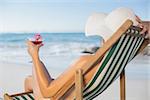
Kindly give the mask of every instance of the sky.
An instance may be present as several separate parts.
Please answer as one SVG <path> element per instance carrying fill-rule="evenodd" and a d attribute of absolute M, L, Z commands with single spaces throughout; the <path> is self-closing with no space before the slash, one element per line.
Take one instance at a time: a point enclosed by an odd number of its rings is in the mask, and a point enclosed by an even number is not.
<path fill-rule="evenodd" d="M 150 20 L 150 10 L 149 5 L 150 7 L 150 1 L 148 0 L 0 0 L 0 33 L 15 32 L 17 33 L 22 32 L 49 32 L 58 33 L 63 32 L 61 33 L 70 32 L 84 32 L 85 23 L 90 15 L 95 12 L 103 12 L 108 13 L 115 9 L 119 7 L 127 7 L 133 9 L 133 10 L 141 19 L 146 20 Z"/>

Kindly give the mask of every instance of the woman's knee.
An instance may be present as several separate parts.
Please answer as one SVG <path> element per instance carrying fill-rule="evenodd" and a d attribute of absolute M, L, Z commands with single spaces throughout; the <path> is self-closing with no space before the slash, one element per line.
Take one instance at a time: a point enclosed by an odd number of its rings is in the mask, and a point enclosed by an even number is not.
<path fill-rule="evenodd" d="M 26 76 L 24 83 L 25 91 L 32 91 L 33 90 L 32 87 L 32 76 L 28 76 L 27 78 Z"/>

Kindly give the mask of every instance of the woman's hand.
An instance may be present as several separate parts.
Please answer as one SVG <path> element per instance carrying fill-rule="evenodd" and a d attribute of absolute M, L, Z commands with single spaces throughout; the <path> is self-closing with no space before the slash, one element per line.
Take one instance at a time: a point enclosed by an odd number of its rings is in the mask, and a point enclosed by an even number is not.
<path fill-rule="evenodd" d="M 43 43 L 36 45 L 30 41 L 29 40 L 25 43 L 27 43 L 28 51 L 28 52 L 33 59 L 40 57 L 39 56 L 39 51 L 40 47 L 44 44 L 41 44 Z"/>
<path fill-rule="evenodd" d="M 150 21 L 143 21 L 142 23 L 143 27 L 143 31 L 141 32 L 145 33 L 146 31 L 147 35 L 147 36 L 150 40 Z"/>
<path fill-rule="evenodd" d="M 143 30 L 139 33 L 144 34 L 146 31 L 147 33 L 148 38 L 150 38 L 150 21 L 143 21 L 137 16 L 136 15 L 136 19 L 139 23 L 139 25 L 138 26 L 143 29 Z"/>

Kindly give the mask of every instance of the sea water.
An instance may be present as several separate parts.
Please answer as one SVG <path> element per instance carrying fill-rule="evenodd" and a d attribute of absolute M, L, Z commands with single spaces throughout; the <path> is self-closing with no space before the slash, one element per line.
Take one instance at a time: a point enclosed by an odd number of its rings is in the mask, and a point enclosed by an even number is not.
<path fill-rule="evenodd" d="M 41 60 L 42 58 L 47 65 L 56 60 L 58 60 L 61 62 L 68 60 L 67 62 L 71 61 L 84 53 L 82 53 L 85 49 L 90 48 L 100 46 L 100 43 L 102 40 L 103 39 L 98 36 L 96 36 L 86 37 L 84 33 L 41 33 L 42 36 L 44 41 L 43 40 L 44 45 L 45 46 L 41 47 L 40 54 Z M 28 53 L 27 50 L 27 46 L 26 44 L 27 38 L 35 36 L 34 35 L 34 33 L 4 33 L 0 34 L 0 61 L 13 63 L 17 63 L 26 64 L 31 63 L 31 58 Z M 54 65 L 57 66 L 57 64 Z M 53 58 L 55 59 L 50 59 Z M 71 63 L 66 63 L 69 64 Z"/>

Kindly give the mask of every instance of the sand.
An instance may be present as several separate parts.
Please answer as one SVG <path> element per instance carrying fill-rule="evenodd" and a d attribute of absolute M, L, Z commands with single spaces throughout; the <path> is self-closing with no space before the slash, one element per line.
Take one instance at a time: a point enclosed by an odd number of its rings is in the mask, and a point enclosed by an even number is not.
<path fill-rule="evenodd" d="M 150 97 L 150 57 L 141 55 L 139 56 L 127 66 L 126 71 L 126 88 L 127 86 L 126 95 L 127 96 L 126 99 L 129 100 L 148 100 Z M 12 94 L 22 92 L 24 91 L 24 80 L 26 76 L 31 75 L 32 71 L 32 64 L 24 64 L 0 62 L 0 97 L 3 97 L 3 94 L 6 93 Z M 117 79 L 110 87 L 99 96 L 96 98 L 94 99 L 97 100 L 119 100 L 119 79 Z M 51 71 L 52 76 L 57 77 L 60 73 L 62 71 L 57 68 L 55 69 L 48 69 L 50 73 Z"/>
<path fill-rule="evenodd" d="M 0 95 L 1 98 L 4 92 L 5 94 L 6 92 L 11 93 L 23 92 L 24 91 L 23 89 L 24 85 L 23 85 L 25 77 L 29 75 L 31 75 L 31 68 L 32 68 L 31 66 L 27 66 L 22 64 L 23 65 L 19 64 L 7 63 L 2 62 L 4 63 L 0 63 L 0 92 L 1 90 Z"/>

